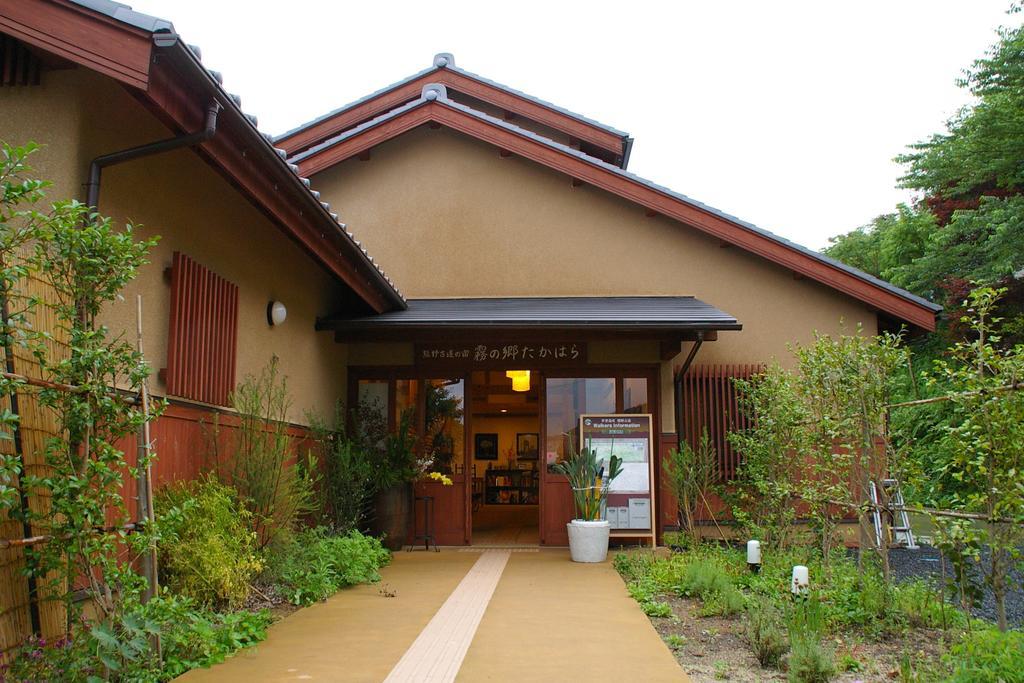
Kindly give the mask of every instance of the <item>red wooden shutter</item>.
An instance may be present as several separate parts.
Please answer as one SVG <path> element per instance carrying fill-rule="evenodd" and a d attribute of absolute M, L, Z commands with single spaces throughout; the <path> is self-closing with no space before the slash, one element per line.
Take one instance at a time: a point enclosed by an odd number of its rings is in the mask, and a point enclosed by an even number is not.
<path fill-rule="evenodd" d="M 230 394 L 234 387 L 237 345 L 238 287 L 179 252 L 174 252 L 171 270 L 171 286 L 168 355 L 165 377 L 168 394 L 216 405 L 226 405 Z"/>
<path fill-rule="evenodd" d="M 750 426 L 750 419 L 740 408 L 738 393 L 733 378 L 747 379 L 764 371 L 765 366 L 758 364 L 738 364 L 734 365 L 706 365 L 692 367 L 685 375 L 683 381 L 683 436 L 691 446 L 696 447 L 705 428 L 718 455 L 723 481 L 734 477 L 740 461 L 740 454 L 734 450 L 728 438 L 728 432 L 746 429 Z"/>

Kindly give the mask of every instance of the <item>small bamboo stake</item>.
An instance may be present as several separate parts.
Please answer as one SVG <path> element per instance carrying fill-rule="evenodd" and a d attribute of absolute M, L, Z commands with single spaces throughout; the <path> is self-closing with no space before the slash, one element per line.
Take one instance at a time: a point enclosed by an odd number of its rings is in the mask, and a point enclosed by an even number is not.
<path fill-rule="evenodd" d="M 700 491 L 701 497 L 705 505 L 709 515 L 710 515 L 720 535 L 723 542 L 727 542 L 728 539 L 726 537 L 723 530 L 719 524 L 703 491 L 704 490 Z"/>
<path fill-rule="evenodd" d="M 1024 382 L 1016 382 L 1011 384 L 984 391 L 980 391 L 964 392 L 956 394 L 949 394 L 933 397 L 890 404 L 884 407 L 888 409 L 904 407 L 910 407 L 942 402 L 949 400 L 953 400 L 960 397 L 965 397 L 981 395 L 988 393 L 1019 390 L 1024 389 Z"/>
<path fill-rule="evenodd" d="M 145 459 L 145 467 L 139 467 L 139 518 L 149 524 L 155 523 L 155 515 L 153 501 L 151 453 L 151 437 L 149 421 L 149 405 L 148 382 L 145 378 L 141 385 L 141 405 L 143 420 L 139 436 L 140 440 L 138 456 Z M 144 603 L 149 601 L 159 591 L 158 574 L 158 560 L 155 547 L 150 547 L 143 556 L 143 570 L 147 580 L 147 585 L 143 598 Z M 137 297 L 137 347 L 140 357 L 144 359 L 142 314 L 143 310 L 142 297 L 140 293 Z M 162 645 L 159 633 L 155 633 L 150 640 L 156 652 L 158 661 L 162 661 Z"/>
<path fill-rule="evenodd" d="M 150 461 L 149 399 L 147 382 L 143 381 L 141 388 L 141 406 L 144 420 L 140 430 L 137 456 L 140 463 L 145 461 L 145 467 L 138 467 L 138 519 L 150 523 L 155 522 L 152 493 L 152 469 Z M 150 548 L 143 556 L 143 572 L 148 584 L 143 597 L 144 604 L 158 592 L 157 561 L 155 548 Z M 142 312 L 142 296 L 137 294 L 137 348 L 140 356 L 144 358 Z"/>
<path fill-rule="evenodd" d="M 972 520 L 985 521 L 995 523 L 1024 524 L 1024 520 L 1003 517 L 993 518 L 981 513 L 974 513 L 944 510 L 921 507 L 912 507 L 903 505 L 901 509 L 909 513 Z M 876 505 L 867 501 L 861 504 L 852 503 L 845 501 L 827 499 L 823 502 L 833 505 L 858 510 L 865 508 L 872 509 L 876 508 L 880 511 L 891 512 L 895 510 L 882 505 Z"/>
<path fill-rule="evenodd" d="M 38 535 L 21 539 L 0 539 L 0 549 L 4 549 L 29 546 L 54 540 L 54 537 L 47 535 Z M 129 523 L 124 525 L 118 526 L 96 527 L 92 529 L 92 533 L 112 533 L 125 531 L 132 532 L 139 530 L 139 525 L 135 523 Z M 69 538 L 65 535 L 62 539 Z"/>

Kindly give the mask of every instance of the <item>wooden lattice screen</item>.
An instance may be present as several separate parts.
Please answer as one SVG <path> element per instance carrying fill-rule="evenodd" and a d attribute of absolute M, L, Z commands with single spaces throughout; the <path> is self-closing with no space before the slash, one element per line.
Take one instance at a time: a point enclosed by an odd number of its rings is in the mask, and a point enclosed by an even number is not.
<path fill-rule="evenodd" d="M 51 582 L 45 577 L 37 583 L 26 579 L 24 547 L 16 545 L 9 547 L 4 542 L 0 547 L 0 662 L 13 649 L 36 631 L 49 641 L 65 634 L 67 615 L 59 596 L 48 596 L 46 586 Z M 0 440 L 0 453 L 19 458 L 24 473 L 45 477 L 50 473 L 45 461 L 45 446 L 48 439 L 58 434 L 59 425 L 55 413 L 41 405 L 35 389 L 28 387 L 12 396 L 0 396 L 0 410 L 9 409 L 20 417 L 13 438 Z M 68 356 L 69 350 L 66 331 L 59 325 L 53 311 L 44 304 L 54 301 L 55 294 L 48 284 L 36 279 L 30 279 L 19 284 L 15 306 L 32 296 L 42 302 L 27 314 L 27 320 L 35 330 L 50 332 L 46 350 L 51 363 Z M 38 360 L 29 349 L 16 346 L 9 352 L 0 345 L 0 353 L 5 371 L 44 380 Z M 13 542 L 45 532 L 41 529 L 0 512 L 0 539 Z M 46 514 L 50 508 L 50 500 L 39 491 L 21 491 L 20 504 L 37 513 Z M 18 480 L 9 485 L 19 487 Z"/>
<path fill-rule="evenodd" d="M 692 367 L 683 377 L 683 437 L 695 448 L 705 428 L 718 454 L 723 479 L 734 478 L 741 457 L 729 442 L 728 432 L 747 428 L 750 422 L 749 417 L 740 409 L 738 393 L 733 381 L 736 378 L 747 379 L 764 371 L 764 366 L 759 364 L 742 364 L 738 365 L 705 365 Z"/>
<path fill-rule="evenodd" d="M 7 86 L 19 86 L 36 85 L 40 84 L 41 60 L 20 42 L 8 36 L 0 35 L 0 87 Z"/>
<path fill-rule="evenodd" d="M 237 344 L 238 287 L 179 252 L 174 252 L 171 270 L 170 316 L 167 367 L 164 374 L 168 394 L 216 405 L 226 405 L 235 384 Z"/>

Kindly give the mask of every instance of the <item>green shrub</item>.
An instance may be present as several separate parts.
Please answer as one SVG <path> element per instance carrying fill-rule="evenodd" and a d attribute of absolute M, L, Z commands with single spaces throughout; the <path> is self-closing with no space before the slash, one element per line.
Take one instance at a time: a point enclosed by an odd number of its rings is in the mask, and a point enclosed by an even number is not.
<path fill-rule="evenodd" d="M 783 655 L 790 649 L 782 625 L 782 616 L 779 610 L 771 603 L 763 602 L 755 602 L 748 608 L 747 633 L 747 639 L 756 658 L 762 667 L 769 668 L 777 668 Z"/>
<path fill-rule="evenodd" d="M 679 536 L 687 536 L 690 543 L 699 544 L 700 533 L 696 523 L 697 514 L 701 505 L 705 504 L 712 487 L 720 478 L 720 470 L 719 459 L 714 446 L 705 427 L 697 448 L 684 441 L 679 448 L 673 448 L 663 459 L 664 480 L 677 504 L 677 518 L 681 525 Z"/>
<path fill-rule="evenodd" d="M 375 492 L 375 475 L 378 464 L 377 455 L 370 445 L 345 429 L 346 419 L 344 412 L 339 405 L 335 412 L 332 426 L 324 419 L 315 415 L 310 416 L 313 444 L 312 448 L 317 454 L 317 461 L 322 463 L 323 478 L 320 482 L 321 507 L 324 521 L 336 533 L 346 533 L 352 530 L 364 530 L 369 516 L 372 511 L 372 499 Z"/>
<path fill-rule="evenodd" d="M 833 653 L 827 649 L 823 643 L 826 625 L 825 615 L 820 602 L 815 596 L 805 599 L 800 599 L 791 607 L 789 615 L 789 630 L 790 652 L 787 662 L 789 680 L 795 683 L 826 683 L 836 675 L 836 669 Z"/>
<path fill-rule="evenodd" d="M 724 589 L 709 594 L 702 599 L 703 604 L 698 612 L 699 616 L 726 616 L 738 613 L 744 609 L 746 602 L 741 592 L 730 583 Z"/>
<path fill-rule="evenodd" d="M 193 601 L 166 592 L 153 598 L 144 606 L 131 599 L 118 619 L 92 623 L 82 622 L 74 624 L 71 636 L 51 643 L 35 638 L 19 649 L 6 669 L 0 669 L 0 680 L 89 682 L 101 680 L 141 682 L 168 681 L 194 668 L 207 667 L 220 662 L 238 650 L 263 640 L 271 620 L 268 611 L 219 614 L 199 606 Z M 151 646 L 152 637 L 159 635 L 164 658 L 159 659 Z"/>
<path fill-rule="evenodd" d="M 820 593 L 827 623 L 834 628 L 844 628 L 853 627 L 874 638 L 903 630 L 907 624 L 907 618 L 896 602 L 897 593 L 894 587 L 886 583 L 878 568 L 866 567 L 863 572 L 859 571 L 855 561 L 848 557 L 832 557 L 827 578 L 822 575 Z"/>
<path fill-rule="evenodd" d="M 673 615 L 671 607 L 667 602 L 661 601 L 644 601 L 640 603 L 642 611 L 648 616 L 660 618 L 667 618 Z"/>
<path fill-rule="evenodd" d="M 249 523 L 256 535 L 258 548 L 262 550 L 294 531 L 305 517 L 317 511 L 320 501 L 317 492 L 319 481 L 319 466 L 313 453 L 296 454 L 296 441 L 290 434 L 291 401 L 285 376 L 281 374 L 278 357 L 273 355 L 270 361 L 257 375 L 247 375 L 231 394 L 230 400 L 239 420 L 237 428 L 228 430 L 223 429 L 216 414 L 207 434 L 207 457 L 217 480 L 236 489 L 241 505 L 250 512 Z"/>
<path fill-rule="evenodd" d="M 849 653 L 843 653 L 838 662 L 838 668 L 844 672 L 859 672 L 863 670 L 863 664 L 855 657 Z"/>
<path fill-rule="evenodd" d="M 700 558 L 693 561 L 685 566 L 675 588 L 677 594 L 700 598 L 703 603 L 700 612 L 701 616 L 728 615 L 741 611 L 746 603 L 743 596 L 734 584 L 725 567 L 713 560 Z"/>
<path fill-rule="evenodd" d="M 687 640 L 684 636 L 676 634 L 670 634 L 665 636 L 664 640 L 669 647 L 673 651 L 682 649 L 686 644 Z"/>
<path fill-rule="evenodd" d="M 155 496 L 155 510 L 159 519 L 160 536 L 158 541 L 160 580 L 175 593 L 192 599 L 202 605 L 217 607 L 232 607 L 242 603 L 249 594 L 251 581 L 263 567 L 256 551 L 255 536 L 249 527 L 250 514 L 238 504 L 234 490 L 210 478 L 163 487 Z"/>
<path fill-rule="evenodd" d="M 1024 681 L 1024 631 L 1002 631 L 992 628 L 967 634 L 962 641 L 952 647 L 943 660 L 952 667 L 951 683 L 1019 683 Z"/>
<path fill-rule="evenodd" d="M 306 605 L 325 599 L 342 587 L 379 581 L 380 577 L 378 570 L 390 561 L 390 552 L 381 545 L 380 540 L 354 531 L 344 535 L 331 535 L 326 528 L 319 527 L 295 533 L 286 541 L 273 548 L 269 560 L 269 574 L 271 579 L 281 584 L 285 597 L 295 605 Z"/>
<path fill-rule="evenodd" d="M 895 605 L 910 626 L 917 628 L 946 628 L 966 626 L 966 620 L 962 612 L 951 605 L 945 604 L 941 589 L 932 586 L 925 580 L 916 580 L 894 587 Z"/>

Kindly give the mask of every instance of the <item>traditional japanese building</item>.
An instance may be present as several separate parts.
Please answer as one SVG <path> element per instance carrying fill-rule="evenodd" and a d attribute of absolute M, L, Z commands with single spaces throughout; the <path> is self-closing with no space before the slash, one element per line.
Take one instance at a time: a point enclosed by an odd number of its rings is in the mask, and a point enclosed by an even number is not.
<path fill-rule="evenodd" d="M 531 538 L 546 544 L 564 544 L 572 505 L 567 484 L 547 467 L 560 458 L 583 413 L 651 414 L 654 433 L 654 492 L 660 483 L 660 454 L 677 443 L 679 430 L 692 441 L 707 428 L 729 473 L 738 461 L 725 435 L 743 422 L 730 378 L 749 375 L 770 362 L 790 363 L 789 344 L 811 341 L 813 334 L 934 327 L 937 305 L 627 171 L 632 138 L 626 133 L 459 68 L 452 54 L 442 53 L 423 71 L 285 133 L 275 141 L 324 198 L 341 207 L 363 242 L 409 297 L 405 308 L 373 316 L 330 315 L 317 326 L 348 346 L 350 401 L 377 395 L 394 416 L 418 403 L 423 430 L 444 422 L 457 486 L 432 486 L 439 537 L 444 544 Z M 466 411 L 458 422 L 431 414 L 432 392 L 461 397 Z M 675 510 L 654 496 L 656 533 L 675 520 Z M 529 390 L 517 392 L 505 373 L 530 370 Z M 531 442 L 535 433 L 540 450 L 523 457 L 521 438 Z M 627 535 L 644 529 L 633 521 L 612 532 Z M 516 530 L 494 531 L 505 517 Z M 519 507 L 520 513 L 498 513 L 501 505 Z M 536 518 L 522 513 L 536 502 Z"/>
<path fill-rule="evenodd" d="M 637 440 L 647 440 L 648 494 L 627 488 L 611 514 L 619 536 L 656 537 L 676 518 L 661 491 L 660 453 L 708 428 L 728 473 L 737 463 L 725 435 L 742 422 L 730 378 L 749 375 L 770 362 L 789 363 L 788 344 L 810 341 L 815 333 L 934 328 L 939 306 L 627 171 L 632 138 L 621 131 L 461 69 L 451 54 L 437 54 L 427 69 L 273 139 L 264 134 L 169 23 L 108 0 L 0 0 L 0 139 L 14 145 L 33 139 L 45 146 L 33 161 L 39 175 L 54 181 L 51 196 L 92 201 L 101 212 L 162 238 L 150 265 L 105 318 L 112 327 L 134 330 L 134 294 L 144 294 L 147 356 L 160 372 L 152 388 L 172 405 L 155 429 L 163 480 L 196 474 L 200 420 L 225 408 L 234 382 L 278 356 L 295 399 L 291 418 L 301 432 L 309 410 L 329 415 L 336 400 L 378 406 L 396 426 L 406 416 L 426 438 L 435 467 L 450 474 L 455 485 L 419 484 L 431 500 L 435 539 L 442 544 L 509 543 L 564 545 L 572 504 L 566 480 L 549 469 L 580 434 L 583 414 L 638 416 Z"/>

